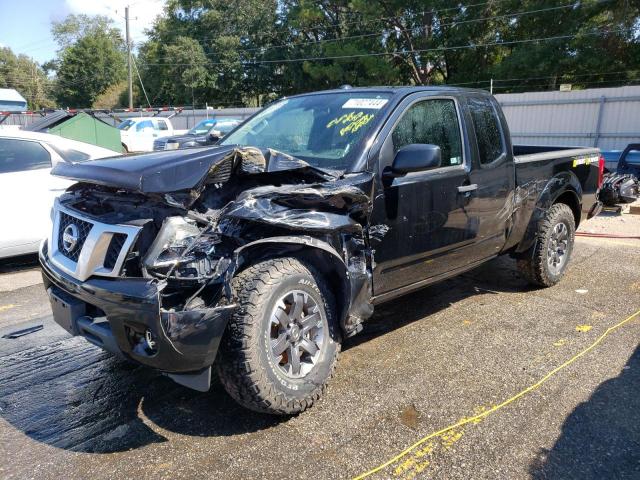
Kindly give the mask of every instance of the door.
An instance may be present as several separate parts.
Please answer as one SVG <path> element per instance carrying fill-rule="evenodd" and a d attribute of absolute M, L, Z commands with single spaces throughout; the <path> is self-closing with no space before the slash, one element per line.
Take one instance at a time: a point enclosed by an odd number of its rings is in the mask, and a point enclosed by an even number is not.
<path fill-rule="evenodd" d="M 411 102 L 398 119 L 385 139 L 380 151 L 379 166 L 383 194 L 376 197 L 372 217 L 372 225 L 381 224 L 390 228 L 378 242 L 373 240 L 372 245 L 375 251 L 374 284 L 375 296 L 454 270 L 465 263 L 465 248 L 473 245 L 477 235 L 478 219 L 466 210 L 473 196 L 470 189 L 468 150 L 464 144 L 460 118 L 460 110 L 455 98 L 428 97 Z M 439 145 L 442 155 L 442 162 L 438 168 L 396 176 L 388 175 L 396 153 L 403 146 L 416 143 Z"/>
<path fill-rule="evenodd" d="M 0 233 L 0 257 L 35 252 L 41 239 L 47 235 L 50 222 L 49 216 L 54 195 L 50 190 L 51 184 L 50 180 L 51 158 L 50 153 L 37 141 L 7 138 L 0 138 Z"/>
<path fill-rule="evenodd" d="M 173 134 L 173 129 L 170 130 L 166 120 L 162 119 L 155 119 L 154 124 L 155 122 L 157 138 L 158 137 L 164 137 Z"/>
<path fill-rule="evenodd" d="M 157 125 L 154 125 L 153 120 L 144 120 L 136 125 L 136 133 L 133 137 L 133 143 L 135 146 L 134 151 L 153 151 L 153 143 L 157 135 Z"/>
<path fill-rule="evenodd" d="M 488 96 L 468 97 L 467 105 L 475 135 L 469 136 L 475 139 L 475 165 L 470 174 L 471 183 L 478 186 L 469 208 L 470 213 L 479 219 L 477 243 L 473 250 L 473 259 L 480 260 L 499 253 L 504 247 L 506 240 L 506 233 L 512 219 L 513 195 L 515 191 L 515 172 L 513 156 L 508 140 L 508 132 L 503 131 L 502 125 L 506 125 L 506 121 L 500 117 L 498 107 L 494 104 L 495 100 Z"/>

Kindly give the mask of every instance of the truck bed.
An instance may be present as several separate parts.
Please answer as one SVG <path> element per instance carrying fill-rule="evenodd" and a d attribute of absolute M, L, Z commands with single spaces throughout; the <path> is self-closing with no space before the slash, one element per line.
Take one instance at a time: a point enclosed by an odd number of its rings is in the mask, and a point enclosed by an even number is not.
<path fill-rule="evenodd" d="M 532 240 L 526 231 L 529 226 L 535 224 L 530 221 L 541 215 L 545 208 L 549 208 L 556 188 L 559 189 L 569 184 L 571 190 L 575 192 L 575 198 L 565 199 L 572 205 L 577 225 L 592 214 L 590 210 L 596 201 L 598 185 L 600 150 L 595 148 L 544 146 L 513 145 L 515 169 L 516 196 L 513 218 L 513 227 L 505 248 L 512 248 L 521 239 L 525 240 L 519 244 L 518 249 L 526 249 Z"/>
<path fill-rule="evenodd" d="M 600 153 L 599 148 L 543 146 L 534 146 L 514 145 L 513 150 L 516 169 L 516 186 L 521 187 L 531 186 L 531 182 L 542 182 L 546 183 L 553 177 L 563 172 L 571 172 L 575 174 L 583 193 L 595 193 L 598 187 L 598 164 Z"/>

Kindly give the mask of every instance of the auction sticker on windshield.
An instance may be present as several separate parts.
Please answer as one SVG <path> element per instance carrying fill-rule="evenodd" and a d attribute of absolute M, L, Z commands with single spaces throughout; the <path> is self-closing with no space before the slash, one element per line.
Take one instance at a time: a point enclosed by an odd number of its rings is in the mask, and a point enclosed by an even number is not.
<path fill-rule="evenodd" d="M 369 98 L 351 98 L 345 102 L 342 106 L 343 109 L 379 109 L 383 107 L 388 101 L 387 99 Z"/>

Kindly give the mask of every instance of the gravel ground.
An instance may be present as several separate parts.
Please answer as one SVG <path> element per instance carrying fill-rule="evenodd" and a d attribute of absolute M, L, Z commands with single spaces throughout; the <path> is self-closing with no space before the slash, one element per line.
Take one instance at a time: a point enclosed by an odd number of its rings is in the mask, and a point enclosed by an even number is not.
<path fill-rule="evenodd" d="M 640 308 L 640 240 L 609 240 L 578 237 L 568 274 L 557 287 L 533 291 L 518 277 L 513 260 L 500 258 L 462 276 L 412 294 L 380 307 L 361 335 L 346 343 L 336 374 L 324 399 L 310 410 L 290 420 L 265 416 L 240 409 L 217 385 L 208 395 L 190 391 L 147 369 L 117 360 L 80 339 L 70 337 L 53 323 L 45 295 L 30 258 L 0 268 L 0 334 L 38 323 L 45 329 L 17 340 L 0 339 L 0 478 L 194 478 L 350 478 L 376 467 L 427 435 L 498 405 L 530 386 L 594 342 L 604 332 Z M 640 478 L 640 318 L 635 318 L 610 334 L 599 345 L 531 391 L 480 419 L 432 437 L 372 477 L 377 478 L 508 478 L 565 479 Z M 636 219 L 626 214 L 623 222 L 607 216 L 585 224 L 582 230 L 599 231 L 602 224 L 618 233 L 637 234 Z"/>

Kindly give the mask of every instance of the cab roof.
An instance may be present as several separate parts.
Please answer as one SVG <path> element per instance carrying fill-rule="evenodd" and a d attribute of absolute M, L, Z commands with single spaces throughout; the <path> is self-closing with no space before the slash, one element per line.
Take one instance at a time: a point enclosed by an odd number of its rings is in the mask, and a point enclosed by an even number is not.
<path fill-rule="evenodd" d="M 382 93 L 386 93 L 394 95 L 405 96 L 409 94 L 421 92 L 441 92 L 450 94 L 459 93 L 457 94 L 491 95 L 488 91 L 480 89 L 475 89 L 452 86 L 380 86 L 358 87 L 344 86 L 340 88 L 304 93 L 292 96 L 293 97 L 312 95 L 328 94 L 333 93 L 345 93 L 349 92 L 356 93 L 365 93 L 369 92 Z"/>

